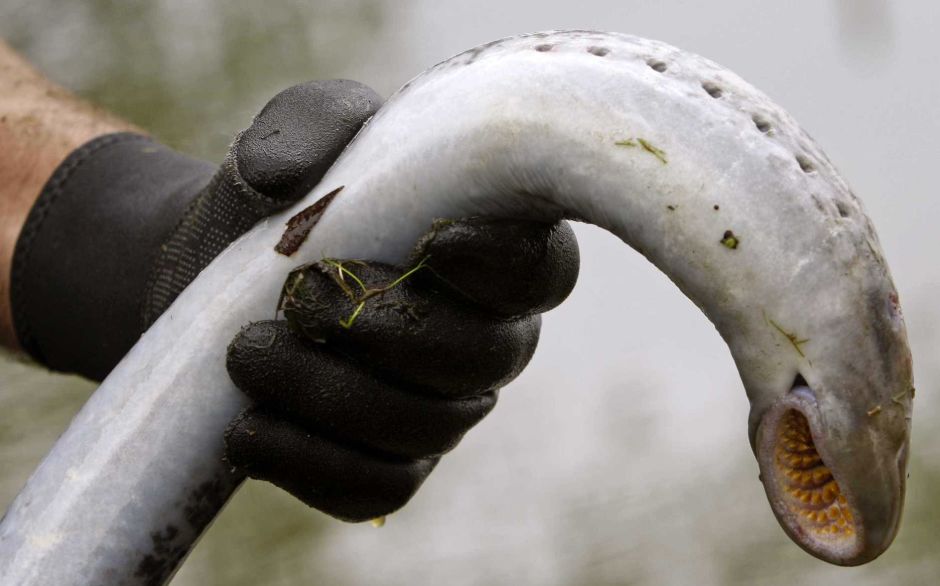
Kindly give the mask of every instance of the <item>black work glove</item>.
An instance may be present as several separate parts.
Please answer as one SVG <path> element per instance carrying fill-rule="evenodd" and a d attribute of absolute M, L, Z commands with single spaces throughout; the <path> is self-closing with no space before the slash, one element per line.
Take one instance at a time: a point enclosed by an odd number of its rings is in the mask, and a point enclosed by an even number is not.
<path fill-rule="evenodd" d="M 324 260 L 295 270 L 286 281 L 280 302 L 286 321 L 257 322 L 244 328 L 229 347 L 227 364 L 232 380 L 257 403 L 236 418 L 226 433 L 227 459 L 250 476 L 273 482 L 311 506 L 344 520 L 360 521 L 383 516 L 405 505 L 444 453 L 453 448 L 465 432 L 494 408 L 499 389 L 522 371 L 536 349 L 541 313 L 559 304 L 574 287 L 579 263 L 577 243 L 569 225 L 475 220 L 440 221 L 418 245 L 409 264 L 399 267 L 356 261 Z"/>
<path fill-rule="evenodd" d="M 383 101 L 369 88 L 352 81 L 336 80 L 296 85 L 273 97 L 245 131 L 237 136 L 221 167 L 195 160 L 136 133 L 117 133 L 96 138 L 70 154 L 52 175 L 27 218 L 16 245 L 11 278 L 11 299 L 15 329 L 21 345 L 34 359 L 55 370 L 78 373 L 102 381 L 142 334 L 211 260 L 264 216 L 286 208 L 313 188 L 349 141 Z"/>

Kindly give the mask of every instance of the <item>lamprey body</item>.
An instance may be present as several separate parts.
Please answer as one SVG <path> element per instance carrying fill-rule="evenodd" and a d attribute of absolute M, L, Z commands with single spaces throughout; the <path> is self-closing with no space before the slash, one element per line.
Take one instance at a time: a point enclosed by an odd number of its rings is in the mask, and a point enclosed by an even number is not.
<path fill-rule="evenodd" d="M 567 30 L 494 41 L 444 61 L 408 83 L 368 123 L 315 190 L 293 208 L 258 225 L 215 260 L 156 323 L 95 394 L 13 504 L 0 530 L 0 583 L 159 583 L 172 571 L 239 481 L 222 464 L 222 430 L 245 403 L 224 372 L 225 345 L 245 322 L 271 317 L 284 278 L 295 265 L 327 257 L 400 262 L 434 219 L 479 215 L 552 220 L 563 217 L 589 222 L 610 230 L 661 269 L 707 314 L 729 346 L 751 402 L 750 436 L 772 509 L 788 534 L 811 554 L 836 564 L 855 565 L 877 557 L 894 539 L 902 506 L 913 387 L 910 355 L 896 293 L 870 220 L 853 194 L 819 148 L 782 109 L 737 76 L 707 60 L 658 42 L 617 34 Z M 289 257 L 275 252 L 287 220 L 342 186 L 312 231 Z"/>

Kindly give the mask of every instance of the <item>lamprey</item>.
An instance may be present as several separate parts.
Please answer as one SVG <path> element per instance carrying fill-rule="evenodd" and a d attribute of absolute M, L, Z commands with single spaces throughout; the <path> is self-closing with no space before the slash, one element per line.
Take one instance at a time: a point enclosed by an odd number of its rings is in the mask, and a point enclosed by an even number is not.
<path fill-rule="evenodd" d="M 902 508 L 913 390 L 911 360 L 898 298 L 873 228 L 860 203 L 814 141 L 781 108 L 736 75 L 707 60 L 661 43 L 620 34 L 571 31 L 532 34 L 492 42 L 448 59 L 409 82 L 368 122 L 320 184 L 293 208 L 256 226 L 213 261 L 151 328 L 94 395 L 12 505 L 0 529 L 0 582 L 7 584 L 154 583 L 167 578 L 239 482 L 222 463 L 222 429 L 245 403 L 225 374 L 225 346 L 244 323 L 271 317 L 285 278 L 296 265 L 327 258 L 404 263 L 410 249 L 436 218 L 487 216 L 551 220 L 568 217 L 605 227 L 660 268 L 711 319 L 730 349 L 751 403 L 750 437 L 773 512 L 787 533 L 809 553 L 835 564 L 856 565 L 877 557 L 893 541 Z M 275 252 L 288 220 L 343 186 L 290 257 Z"/>

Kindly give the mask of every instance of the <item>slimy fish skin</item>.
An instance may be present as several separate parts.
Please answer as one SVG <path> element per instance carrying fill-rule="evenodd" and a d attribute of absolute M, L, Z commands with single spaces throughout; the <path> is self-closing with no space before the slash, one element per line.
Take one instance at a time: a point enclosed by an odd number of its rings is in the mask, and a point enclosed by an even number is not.
<path fill-rule="evenodd" d="M 902 509 L 913 392 L 911 360 L 897 294 L 873 228 L 861 204 L 815 142 L 781 108 L 736 75 L 707 60 L 662 43 L 616 33 L 555 31 L 502 39 L 454 56 L 408 82 L 366 125 L 318 186 L 292 208 L 257 225 L 212 262 L 150 329 L 96 392 L 11 506 L 0 528 L 0 584 L 159 583 L 168 578 L 240 481 L 223 463 L 222 430 L 246 402 L 225 373 L 225 347 L 244 323 L 271 317 L 285 278 L 296 265 L 326 258 L 359 258 L 399 264 L 435 219 L 487 216 L 551 220 L 568 217 L 608 229 L 655 264 L 709 317 L 728 345 L 751 403 L 750 437 L 771 507 L 782 527 L 806 551 L 833 564 L 854 565 L 874 559 L 893 541 Z M 332 193 L 315 226 L 289 241 L 290 256 L 276 252 L 288 221 Z"/>

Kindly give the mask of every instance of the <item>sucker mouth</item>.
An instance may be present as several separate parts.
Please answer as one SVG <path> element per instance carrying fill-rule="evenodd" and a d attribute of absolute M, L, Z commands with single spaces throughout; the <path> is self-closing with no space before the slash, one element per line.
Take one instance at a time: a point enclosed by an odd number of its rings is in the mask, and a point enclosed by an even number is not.
<path fill-rule="evenodd" d="M 812 430 L 812 418 L 805 413 L 812 408 L 806 398 L 813 392 L 804 387 L 791 394 L 790 399 L 770 411 L 762 421 L 758 446 L 761 477 L 773 510 L 782 527 L 803 549 L 822 560 L 841 565 L 854 565 L 862 552 L 864 540 L 864 529 L 850 496 L 839 482 L 838 474 L 826 460 L 824 446 L 819 446 Z"/>
<path fill-rule="evenodd" d="M 807 418 L 797 409 L 789 409 L 782 416 L 777 426 L 773 458 L 773 464 L 779 497 L 788 510 L 790 522 L 795 524 L 804 535 L 831 548 L 839 550 L 853 549 L 857 539 L 857 530 L 854 516 L 838 482 L 818 451 L 812 436 Z"/>

